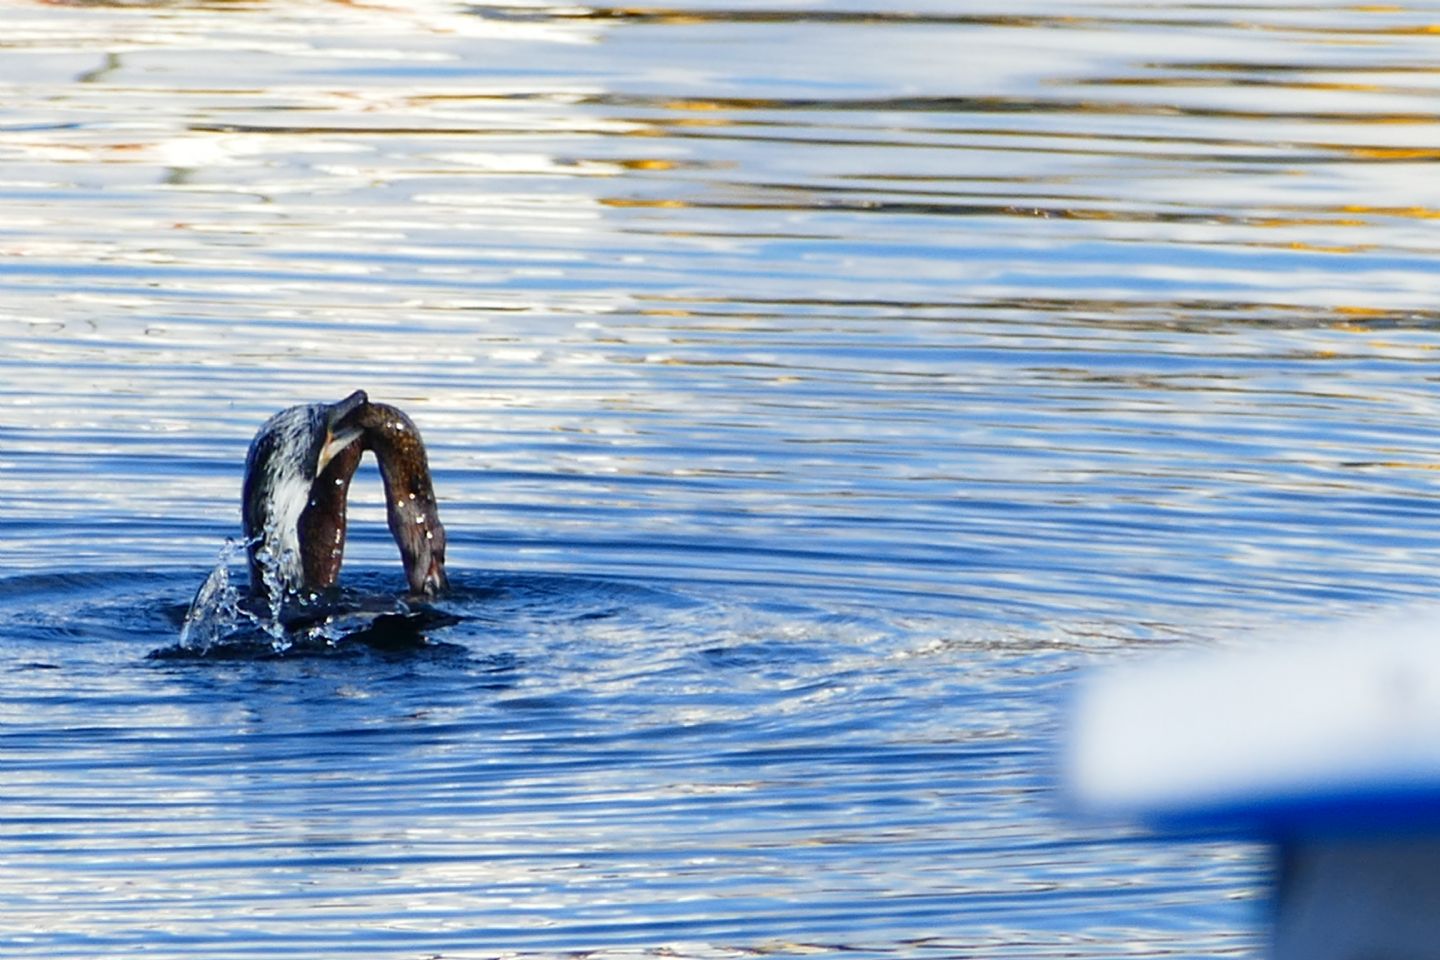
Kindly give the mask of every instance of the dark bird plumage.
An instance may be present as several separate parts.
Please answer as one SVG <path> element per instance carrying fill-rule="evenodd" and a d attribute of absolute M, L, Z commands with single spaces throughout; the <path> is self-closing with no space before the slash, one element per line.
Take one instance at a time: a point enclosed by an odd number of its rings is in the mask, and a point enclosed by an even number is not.
<path fill-rule="evenodd" d="M 265 596 L 277 589 L 286 594 L 316 593 L 334 585 L 339 577 L 346 532 L 346 507 L 350 482 L 365 450 L 376 455 L 385 487 L 388 525 L 400 551 L 412 595 L 432 598 L 448 586 L 444 563 L 445 535 L 439 516 L 424 445 L 415 424 L 398 408 L 371 402 L 361 390 L 336 403 L 300 405 L 278 412 L 263 425 L 252 442 L 246 460 L 242 513 L 253 594 Z"/>

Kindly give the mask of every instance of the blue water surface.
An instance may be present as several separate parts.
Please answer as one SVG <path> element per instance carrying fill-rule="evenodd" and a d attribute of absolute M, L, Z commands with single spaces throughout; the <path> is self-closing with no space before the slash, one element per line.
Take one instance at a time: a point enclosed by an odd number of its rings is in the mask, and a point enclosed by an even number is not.
<path fill-rule="evenodd" d="M 911 5 L 698 3 L 662 8 L 417 3 L 9 3 L 0 65 L 0 622 L 0 953 L 8 957 L 479 957 L 520 956 L 1227 957 L 1260 955 L 1270 867 L 1266 851 L 1239 843 L 1158 841 L 1124 825 L 1075 822 L 1055 789 L 1067 698 L 1082 670 L 1165 646 L 1231 643 L 1429 599 L 1436 591 L 1437 296 L 1433 9 L 1383 6 Z M 174 655 L 186 606 L 238 529 L 241 468 L 250 436 L 274 410 L 363 390 L 410 413 L 428 442 L 455 588 L 422 643 L 364 643 Z M 373 466 L 356 477 L 344 584 L 370 608 L 392 608 L 404 586 Z"/>

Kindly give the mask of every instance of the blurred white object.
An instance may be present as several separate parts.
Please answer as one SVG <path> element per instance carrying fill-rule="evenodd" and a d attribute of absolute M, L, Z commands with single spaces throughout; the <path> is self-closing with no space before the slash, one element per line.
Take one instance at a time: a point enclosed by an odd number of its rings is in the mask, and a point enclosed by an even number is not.
<path fill-rule="evenodd" d="M 1228 834 L 1274 842 L 1280 849 L 1274 940 L 1276 960 L 1383 960 L 1440 956 L 1440 636 L 1440 613 L 1354 624 L 1319 636 L 1251 648 L 1166 655 L 1098 672 L 1081 686 L 1075 707 L 1064 780 L 1069 799 L 1081 815 L 1130 818 L 1164 830 Z"/>
<path fill-rule="evenodd" d="M 1348 815 L 1346 809 L 1373 793 L 1412 806 L 1416 790 L 1440 794 L 1440 638 L 1414 626 L 1371 624 L 1340 634 L 1305 642 L 1274 643 L 1258 649 L 1178 653 L 1100 672 L 1083 685 L 1075 711 L 1067 778 L 1070 796 L 1082 812 L 1137 817 L 1152 822 L 1195 821 L 1204 826 L 1231 820 L 1242 826 L 1276 815 L 1289 820 Z"/>

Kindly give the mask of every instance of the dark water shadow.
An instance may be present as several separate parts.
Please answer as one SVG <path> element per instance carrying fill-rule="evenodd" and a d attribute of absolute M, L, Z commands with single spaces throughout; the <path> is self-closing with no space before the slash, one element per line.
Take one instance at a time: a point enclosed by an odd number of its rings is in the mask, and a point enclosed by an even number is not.
<path fill-rule="evenodd" d="M 463 654 L 467 651 L 463 645 L 432 639 L 432 632 L 461 623 L 464 617 L 431 607 L 366 615 L 328 604 L 325 610 L 310 614 L 315 626 L 333 617 L 344 617 L 357 625 L 334 638 L 322 638 L 307 631 L 306 624 L 297 622 L 287 625 L 294 642 L 289 646 L 278 650 L 269 633 L 252 626 L 242 628 L 220 642 L 203 649 L 188 647 L 179 643 L 157 649 L 147 655 L 147 659 L 176 661 L 257 660 L 279 658 L 348 657 L 364 650 L 397 656 L 419 655 L 432 656 L 446 653 Z"/>
<path fill-rule="evenodd" d="M 669 588 L 589 576 L 545 573 L 461 572 L 452 574 L 452 589 L 434 605 L 407 605 L 396 591 L 393 574 L 380 571 L 347 571 L 345 585 L 319 604 L 286 616 L 292 645 L 278 651 L 271 635 L 255 624 L 245 624 L 202 651 L 181 646 L 178 638 L 189 605 L 184 600 L 202 577 L 194 571 L 83 570 L 24 574 L 0 579 L 0 627 L 15 649 L 36 652 L 58 645 L 67 648 L 77 644 L 110 646 L 106 660 L 126 660 L 125 650 L 145 645 L 140 659 L 174 664 L 278 659 L 343 660 L 361 657 L 416 658 L 436 662 L 490 657 L 482 666 L 504 666 L 504 657 L 493 653 L 519 637 L 608 621 L 662 622 L 683 611 L 706 604 Z"/>
<path fill-rule="evenodd" d="M 148 652 L 146 659 L 185 662 L 290 659 L 347 659 L 366 656 L 413 657 L 434 661 L 468 659 L 473 648 L 492 648 L 516 637 L 605 621 L 657 622 L 703 603 L 674 591 L 638 583 L 569 574 L 464 572 L 452 574 L 450 590 L 434 604 L 413 604 L 393 590 L 393 577 L 380 572 L 361 571 L 347 574 L 346 584 L 316 602 L 282 614 L 286 643 L 276 644 L 274 636 L 259 624 L 247 623 L 203 649 L 185 647 L 178 639 L 187 606 L 167 599 L 139 605 L 134 619 L 151 624 L 160 619 L 174 630 L 178 640 Z"/>

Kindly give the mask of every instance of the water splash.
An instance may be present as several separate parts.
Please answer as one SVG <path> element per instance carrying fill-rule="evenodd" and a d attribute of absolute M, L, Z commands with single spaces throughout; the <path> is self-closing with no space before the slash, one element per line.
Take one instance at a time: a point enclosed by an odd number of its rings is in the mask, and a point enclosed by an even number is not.
<path fill-rule="evenodd" d="M 282 622 L 282 613 L 285 602 L 291 591 L 282 575 L 294 562 L 293 551 L 285 550 L 277 554 L 270 545 L 280 542 L 276 521 L 272 518 L 266 525 L 262 536 L 257 539 L 254 555 L 264 584 L 268 608 L 264 616 L 251 615 L 241 606 L 241 611 L 248 614 L 255 624 L 267 633 L 276 652 L 282 652 L 291 646 L 292 642 Z"/>
<path fill-rule="evenodd" d="M 335 649 L 347 640 L 383 649 L 409 649 L 430 644 L 427 631 L 460 622 L 461 616 L 423 604 L 413 604 L 405 598 L 377 597 L 342 590 L 323 595 L 285 587 L 281 572 L 293 559 L 288 552 L 277 554 L 260 539 L 240 542 L 228 537 L 211 571 L 199 587 L 182 622 L 176 646 L 157 653 L 164 657 L 182 657 L 278 655 L 293 651 L 311 654 Z M 236 586 L 231 577 L 231 564 L 251 545 L 266 594 L 262 599 Z"/>
<path fill-rule="evenodd" d="M 240 595 L 230 578 L 230 564 L 240 545 L 232 538 L 227 538 L 215 565 L 197 591 L 182 622 L 178 643 L 181 649 L 203 655 L 226 636 L 232 633 L 243 615 L 240 605 Z"/>
<path fill-rule="evenodd" d="M 266 603 L 258 608 L 245 602 L 247 598 L 233 583 L 229 570 L 237 554 L 258 541 L 237 542 L 234 538 L 227 538 L 214 566 L 197 591 L 182 622 L 178 643 L 180 650 L 202 656 L 218 645 L 239 634 L 257 630 L 267 637 L 272 650 L 279 654 L 290 648 L 294 641 L 281 618 L 286 597 L 279 572 L 287 558 L 275 556 L 261 541 L 255 554 L 267 593 Z"/>

